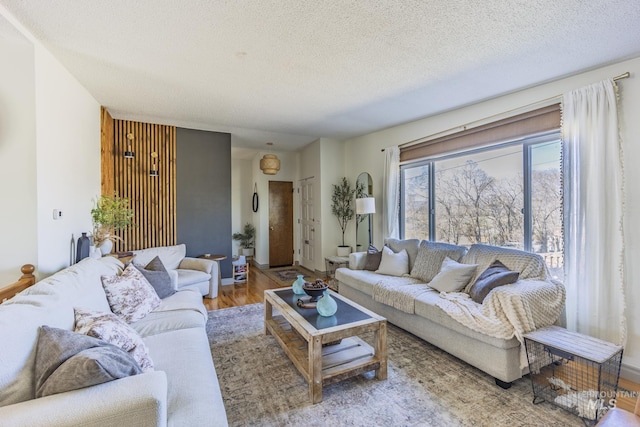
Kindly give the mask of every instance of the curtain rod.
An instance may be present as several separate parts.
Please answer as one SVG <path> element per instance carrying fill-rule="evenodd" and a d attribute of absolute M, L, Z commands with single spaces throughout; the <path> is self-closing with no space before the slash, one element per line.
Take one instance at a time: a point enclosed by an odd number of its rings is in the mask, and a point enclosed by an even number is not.
<path fill-rule="evenodd" d="M 461 129 L 462 130 L 467 130 L 469 126 L 490 119 L 523 109 L 529 107 L 545 103 L 561 97 L 563 95 L 557 95 L 522 106 L 496 114 L 461 125 L 451 128 L 423 137 L 401 144 L 398 146 L 405 147 L 432 139 L 437 136 Z M 630 76 L 630 72 L 626 72 L 612 78 L 614 82 L 631 77 Z M 384 147 L 381 152 L 385 151 Z"/>

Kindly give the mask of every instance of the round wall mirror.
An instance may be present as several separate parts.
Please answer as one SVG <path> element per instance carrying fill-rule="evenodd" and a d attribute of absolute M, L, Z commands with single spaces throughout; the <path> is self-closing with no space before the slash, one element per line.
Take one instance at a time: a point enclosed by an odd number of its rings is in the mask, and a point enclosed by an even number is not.
<path fill-rule="evenodd" d="M 356 182 L 356 251 L 366 251 L 372 242 L 372 213 L 359 213 L 362 212 L 367 212 L 371 211 L 370 203 L 362 203 L 358 202 L 358 199 L 373 198 L 372 178 L 369 173 L 364 172 L 358 175 Z M 373 201 L 371 202 L 375 205 Z"/>

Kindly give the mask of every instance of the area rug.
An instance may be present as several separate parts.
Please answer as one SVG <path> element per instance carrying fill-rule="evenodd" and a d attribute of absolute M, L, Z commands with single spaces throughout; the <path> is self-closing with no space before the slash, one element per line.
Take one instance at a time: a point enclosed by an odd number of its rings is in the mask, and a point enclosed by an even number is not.
<path fill-rule="evenodd" d="M 207 331 L 228 419 L 230 426 L 490 426 L 583 426 L 581 419 L 549 403 L 532 404 L 532 389 L 528 377 L 519 380 L 507 391 L 495 385 L 493 378 L 416 337 L 392 325 L 388 326 L 388 379 L 383 381 L 376 380 L 371 372 L 325 387 L 322 402 L 314 405 L 309 402 L 307 384 L 273 338 L 264 334 L 263 303 L 208 312 Z"/>
<path fill-rule="evenodd" d="M 291 286 L 293 282 L 297 279 L 297 275 L 303 274 L 306 281 L 316 280 L 317 276 L 312 271 L 300 266 L 287 266 L 283 267 L 280 267 L 264 270 L 262 272 L 281 286 Z"/>

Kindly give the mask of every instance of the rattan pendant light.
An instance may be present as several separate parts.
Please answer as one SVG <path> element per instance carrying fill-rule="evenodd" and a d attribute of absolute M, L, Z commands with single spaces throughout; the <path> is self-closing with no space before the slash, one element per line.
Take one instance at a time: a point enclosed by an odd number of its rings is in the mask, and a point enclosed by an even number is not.
<path fill-rule="evenodd" d="M 260 168 L 264 174 L 269 175 L 276 175 L 280 169 L 280 161 L 276 155 L 268 153 L 264 155 L 260 162 Z M 266 144 L 270 147 L 274 144 L 271 141 Z"/>

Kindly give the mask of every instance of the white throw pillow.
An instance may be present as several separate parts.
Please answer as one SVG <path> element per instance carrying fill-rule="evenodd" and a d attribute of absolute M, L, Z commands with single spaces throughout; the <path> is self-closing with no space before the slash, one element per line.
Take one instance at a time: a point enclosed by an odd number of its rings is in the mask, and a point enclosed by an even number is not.
<path fill-rule="evenodd" d="M 131 323 L 141 319 L 160 305 L 161 301 L 154 289 L 145 277 L 131 264 L 124 269 L 123 275 L 117 276 L 101 276 L 102 283 L 111 311 L 126 322 Z"/>
<path fill-rule="evenodd" d="M 405 249 L 395 254 L 388 246 L 383 246 L 381 261 L 378 269 L 375 273 L 394 276 L 401 276 L 409 273 L 409 259 L 407 251 Z"/>
<path fill-rule="evenodd" d="M 448 257 L 446 257 L 442 263 L 440 271 L 427 285 L 441 292 L 457 292 L 463 289 L 469 282 L 475 273 L 477 268 L 477 264 L 462 264 L 455 261 Z"/>

